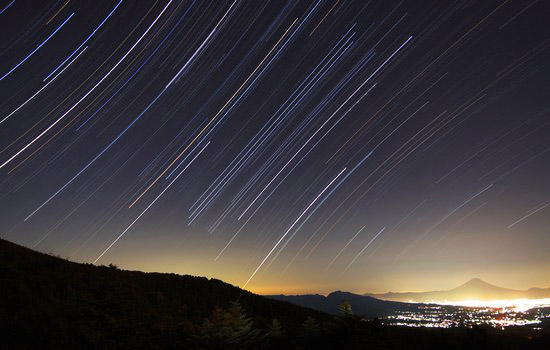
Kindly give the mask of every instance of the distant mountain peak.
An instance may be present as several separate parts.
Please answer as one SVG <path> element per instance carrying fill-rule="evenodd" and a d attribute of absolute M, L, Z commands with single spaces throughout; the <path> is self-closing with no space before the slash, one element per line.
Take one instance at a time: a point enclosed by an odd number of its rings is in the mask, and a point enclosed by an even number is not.
<path fill-rule="evenodd" d="M 351 294 L 352 293 L 344 291 L 336 290 L 338 291 L 334 291 L 328 294 L 327 297 L 330 297 L 343 296 Z"/>
<path fill-rule="evenodd" d="M 495 287 L 495 286 L 484 281 L 479 278 L 472 278 L 461 286 L 462 287 Z"/>
<path fill-rule="evenodd" d="M 464 284 L 450 291 L 494 291 L 498 290 L 503 291 L 508 290 L 510 289 L 500 287 L 486 282 L 478 278 L 473 278 Z"/>
<path fill-rule="evenodd" d="M 454 289 L 438 291 L 394 293 L 374 294 L 365 294 L 379 299 L 405 302 L 410 301 L 417 302 L 452 301 L 477 300 L 488 300 L 525 299 L 539 299 L 550 298 L 550 288 L 546 289 L 542 288 L 533 288 L 526 290 L 518 290 L 505 288 L 488 283 L 478 278 L 472 278 L 472 279 Z"/>
<path fill-rule="evenodd" d="M 481 279 L 476 277 L 477 278 L 473 278 L 471 279 L 466 283 L 487 283 Z"/>

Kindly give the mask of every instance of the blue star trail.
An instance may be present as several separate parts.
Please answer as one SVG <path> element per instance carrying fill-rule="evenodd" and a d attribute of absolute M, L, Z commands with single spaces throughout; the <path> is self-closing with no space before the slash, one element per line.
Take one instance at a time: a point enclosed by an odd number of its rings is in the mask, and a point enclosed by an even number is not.
<path fill-rule="evenodd" d="M 0 3 L 0 237 L 75 260 L 100 264 L 114 262 L 126 268 L 196 274 L 219 278 L 253 290 L 273 290 L 279 285 L 328 290 L 343 286 L 366 290 L 378 280 L 390 286 L 403 276 L 428 276 L 474 264 L 485 272 L 509 263 L 523 271 L 550 266 L 550 257 L 543 248 L 550 244 L 550 31 L 547 22 L 550 7 L 547 2 L 391 1 L 157 1 L 48 1 L 13 0 Z"/>

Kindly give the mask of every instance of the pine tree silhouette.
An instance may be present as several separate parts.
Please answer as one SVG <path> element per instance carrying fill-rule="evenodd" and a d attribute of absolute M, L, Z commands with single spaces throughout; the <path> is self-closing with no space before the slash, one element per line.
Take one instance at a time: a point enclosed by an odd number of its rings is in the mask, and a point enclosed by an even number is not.
<path fill-rule="evenodd" d="M 339 313 L 339 316 L 344 317 L 352 317 L 353 315 L 353 311 L 351 305 L 347 300 L 343 300 L 340 304 L 338 309 Z"/>
<path fill-rule="evenodd" d="M 307 335 L 311 336 L 315 336 L 319 334 L 321 330 L 321 328 L 318 322 L 313 317 L 309 316 L 310 317 L 307 317 L 303 324 L 304 330 Z"/>
<path fill-rule="evenodd" d="M 245 348 L 253 344 L 258 341 L 260 330 L 253 328 L 253 323 L 252 319 L 246 316 L 239 302 L 233 301 L 227 310 L 217 307 L 214 310 L 210 318 L 206 319 L 202 325 L 198 330 L 197 337 L 206 345 L 215 348 L 223 348 L 228 349 Z"/>
<path fill-rule="evenodd" d="M 268 327 L 267 336 L 273 338 L 280 337 L 282 334 L 282 327 L 280 322 L 275 318 L 273 318 L 271 323 Z"/>

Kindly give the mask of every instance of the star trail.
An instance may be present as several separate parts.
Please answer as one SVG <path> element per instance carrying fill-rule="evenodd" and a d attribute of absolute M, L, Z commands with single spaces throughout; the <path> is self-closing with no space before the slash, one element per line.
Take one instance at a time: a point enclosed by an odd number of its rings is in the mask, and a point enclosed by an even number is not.
<path fill-rule="evenodd" d="M 98 264 L 115 263 L 123 268 L 192 274 L 218 278 L 259 293 L 322 292 L 338 289 L 373 291 L 440 288 L 478 276 L 512 287 L 548 284 L 550 262 L 550 122 L 550 5 L 544 1 L 241 1 L 83 1 L 65 0 L 46 2 L 16 0 L 0 3 L 0 237 L 76 261 Z"/>

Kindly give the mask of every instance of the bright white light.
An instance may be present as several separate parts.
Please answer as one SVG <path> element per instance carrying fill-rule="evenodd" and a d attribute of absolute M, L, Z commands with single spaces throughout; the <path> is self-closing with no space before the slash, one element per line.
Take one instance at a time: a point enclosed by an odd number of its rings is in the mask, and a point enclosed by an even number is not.
<path fill-rule="evenodd" d="M 501 308 L 512 310 L 516 312 L 524 312 L 530 309 L 538 307 L 543 307 L 550 306 L 550 298 L 545 298 L 543 299 L 521 299 L 499 300 L 488 300 L 490 301 L 476 300 L 448 301 L 447 300 L 441 301 L 432 301 L 428 303 L 443 305 L 459 306 L 470 307 L 478 307 Z"/>

